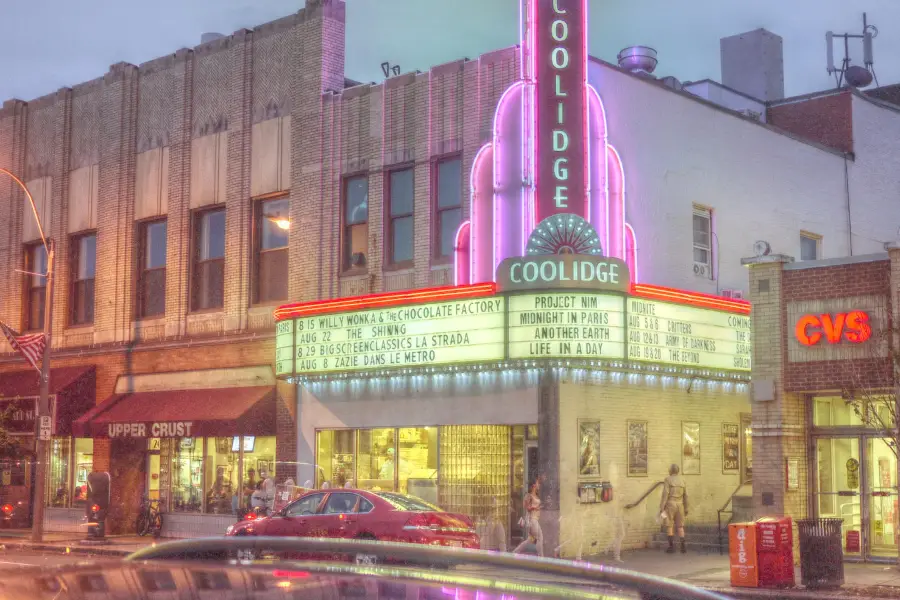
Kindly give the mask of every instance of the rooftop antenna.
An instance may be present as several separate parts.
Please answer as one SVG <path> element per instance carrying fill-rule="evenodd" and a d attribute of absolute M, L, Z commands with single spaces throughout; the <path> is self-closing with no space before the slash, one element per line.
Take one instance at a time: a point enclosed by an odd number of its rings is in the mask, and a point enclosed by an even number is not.
<path fill-rule="evenodd" d="M 830 31 L 826 32 L 827 72 L 834 75 L 836 83 L 839 88 L 845 83 L 849 86 L 859 88 L 866 87 L 874 81 L 879 86 L 874 68 L 873 47 L 873 40 L 878 34 L 878 28 L 868 23 L 867 14 L 863 12 L 863 27 L 862 34 L 852 34 L 848 33 L 836 34 Z M 864 66 L 851 65 L 849 41 L 853 39 L 861 39 L 863 48 L 863 60 Z M 835 67 L 834 52 L 834 38 L 843 38 L 844 54 L 840 67 Z"/>
<path fill-rule="evenodd" d="M 392 76 L 396 76 L 400 74 L 400 65 L 392 65 L 387 61 L 380 64 L 385 78 L 388 78 Z"/>

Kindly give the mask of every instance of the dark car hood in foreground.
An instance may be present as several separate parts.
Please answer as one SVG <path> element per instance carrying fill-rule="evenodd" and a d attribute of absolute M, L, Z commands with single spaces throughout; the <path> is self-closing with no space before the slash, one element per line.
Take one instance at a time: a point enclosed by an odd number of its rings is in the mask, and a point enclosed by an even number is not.
<path fill-rule="evenodd" d="M 104 599 L 199 598 L 268 600 L 302 598 L 306 600 L 348 598 L 403 599 L 407 598 L 451 600 L 457 598 L 477 598 L 484 600 L 507 598 L 608 598 L 637 597 L 632 595 L 605 594 L 601 589 L 580 589 L 564 583 L 540 583 L 497 580 L 482 574 L 465 574 L 417 569 L 328 564 L 324 563 L 222 564 L 192 561 L 131 561 L 73 565 L 60 568 L 20 568 L 13 570 L 0 570 L 0 600 L 77 599 Z"/>

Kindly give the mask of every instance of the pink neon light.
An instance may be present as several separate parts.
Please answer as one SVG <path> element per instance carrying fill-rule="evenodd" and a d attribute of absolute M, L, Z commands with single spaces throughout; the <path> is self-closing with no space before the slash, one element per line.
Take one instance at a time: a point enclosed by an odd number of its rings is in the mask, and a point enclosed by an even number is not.
<path fill-rule="evenodd" d="M 469 180 L 470 190 L 470 207 L 471 219 L 469 252 L 470 260 L 470 279 L 474 279 L 478 277 L 479 270 L 476 255 L 480 246 L 476 238 L 478 232 L 477 228 L 481 222 L 483 206 L 479 199 L 482 198 L 483 191 L 479 192 L 476 185 L 477 175 L 480 174 L 480 170 L 486 161 L 484 159 L 488 150 L 492 149 L 492 145 L 489 143 L 484 145 L 479 149 L 474 158 Z"/>
<path fill-rule="evenodd" d="M 454 285 L 467 285 L 471 283 L 471 272 L 469 268 L 471 251 L 470 238 L 470 221 L 466 220 L 461 223 L 456 233 L 454 244 Z"/>
<path fill-rule="evenodd" d="M 635 231 L 631 225 L 625 222 L 626 236 L 626 252 L 625 261 L 631 274 L 632 284 L 640 283 L 637 258 L 637 243 Z"/>
<path fill-rule="evenodd" d="M 625 177 L 620 155 L 612 145 L 607 145 L 607 151 L 610 159 L 608 169 L 610 217 L 610 240 L 607 254 L 624 260 L 625 250 Z"/>
<path fill-rule="evenodd" d="M 501 184 L 500 178 L 503 170 L 503 162 L 502 143 L 500 137 L 501 122 L 505 123 L 506 119 L 500 120 L 500 114 L 506 104 L 509 95 L 517 91 L 521 91 L 525 83 L 521 81 L 515 83 L 505 90 L 498 101 L 494 116 L 493 130 L 494 162 L 495 167 L 493 174 L 495 190 L 499 189 Z M 503 197 L 495 191 L 494 196 L 494 238 L 492 271 L 499 264 L 498 257 L 498 247 L 506 238 L 503 227 L 504 221 L 502 211 L 502 203 L 498 199 Z"/>
<path fill-rule="evenodd" d="M 588 94 L 593 101 L 589 103 L 589 112 L 594 119 L 598 119 L 597 128 L 602 127 L 602 137 L 598 140 L 602 149 L 596 158 L 597 164 L 593 164 L 589 161 L 590 168 L 597 170 L 595 174 L 602 178 L 603 186 L 601 191 L 602 197 L 597 199 L 591 198 L 591 204 L 598 204 L 597 208 L 605 218 L 603 223 L 591 223 L 601 236 L 603 252 L 607 253 L 609 246 L 609 221 L 610 223 L 608 168 L 608 157 L 605 149 L 608 144 L 608 130 L 605 109 L 599 94 L 593 86 L 587 85 Z M 596 103 L 595 111 L 590 109 Z"/>
<path fill-rule="evenodd" d="M 590 94 L 588 90 L 589 85 L 588 78 L 588 4 L 587 0 L 582 0 L 583 28 L 582 35 L 584 68 L 584 79 L 583 83 L 584 89 L 582 121 L 584 125 L 583 140 L 583 147 L 586 159 L 583 170 L 585 197 L 584 201 L 586 208 L 586 219 L 589 224 L 591 221 L 591 200 L 590 177 L 591 154 L 590 143 L 589 98 Z"/>

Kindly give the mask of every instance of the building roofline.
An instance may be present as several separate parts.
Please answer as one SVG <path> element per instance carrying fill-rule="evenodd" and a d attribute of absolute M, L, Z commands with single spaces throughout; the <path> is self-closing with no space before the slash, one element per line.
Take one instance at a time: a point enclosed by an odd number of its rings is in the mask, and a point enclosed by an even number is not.
<path fill-rule="evenodd" d="M 889 256 L 887 252 L 878 253 L 845 257 L 788 263 L 783 266 L 784 270 L 802 270 L 806 269 L 830 267 L 835 266 L 885 261 L 889 260 Z"/>
<path fill-rule="evenodd" d="M 684 82 L 681 84 L 686 87 L 686 86 L 703 83 L 713 84 L 717 87 L 724 89 L 750 100 L 757 102 L 765 106 L 767 104 L 765 101 L 740 91 L 716 81 L 708 78 L 699 80 Z"/>
<path fill-rule="evenodd" d="M 600 65 L 605 66 L 632 78 L 656 86 L 656 88 L 661 89 L 706 106 L 714 110 L 765 129 L 771 132 L 793 140 L 802 144 L 842 158 L 853 158 L 853 154 L 844 152 L 817 142 L 806 139 L 772 125 L 747 117 L 737 112 L 683 90 L 677 90 L 662 84 L 656 79 L 649 79 L 621 68 L 617 65 L 591 55 L 590 60 Z"/>

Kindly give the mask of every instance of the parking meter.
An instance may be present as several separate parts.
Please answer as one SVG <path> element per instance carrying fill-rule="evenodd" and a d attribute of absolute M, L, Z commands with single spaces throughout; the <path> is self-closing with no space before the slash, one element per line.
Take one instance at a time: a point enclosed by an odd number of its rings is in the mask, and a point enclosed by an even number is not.
<path fill-rule="evenodd" d="M 88 522 L 88 538 L 103 538 L 105 534 L 105 521 L 108 513 L 110 501 L 110 474 L 105 472 L 91 472 L 87 479 L 87 494 L 85 508 L 85 512 Z"/>

